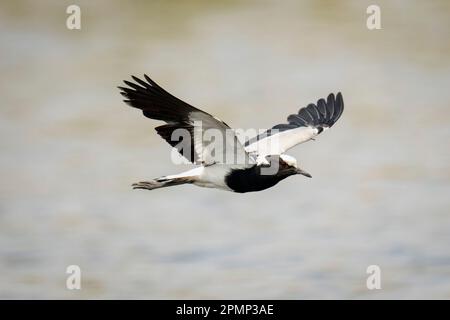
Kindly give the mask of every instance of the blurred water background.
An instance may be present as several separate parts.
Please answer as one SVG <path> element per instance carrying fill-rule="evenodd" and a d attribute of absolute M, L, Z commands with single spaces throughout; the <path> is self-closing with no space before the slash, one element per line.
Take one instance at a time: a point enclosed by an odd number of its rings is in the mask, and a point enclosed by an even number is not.
<path fill-rule="evenodd" d="M 311 298 L 450 298 L 450 2 L 442 1 L 76 1 L 82 10 L 82 30 L 67 30 L 65 8 L 75 1 L 0 1 L 0 175 L 0 298 L 152 298 L 283 298 L 288 299 Z M 187 169 L 170 163 L 170 148 L 152 129 L 160 122 L 145 119 L 139 112 L 124 105 L 116 87 L 130 75 L 148 74 L 174 95 L 221 118 L 235 128 L 265 128 L 284 121 L 287 115 L 331 92 L 343 91 L 346 109 L 337 125 L 314 141 L 289 151 L 314 178 L 292 177 L 264 192 L 241 194 L 184 186 L 146 192 L 129 188 L 135 182 Z M 82 271 L 82 291 L 66 290 L 66 266 L 78 264 Z M 374 2 L 381 7 L 382 30 L 369 31 L 366 27 L 366 8 Z M 366 289 L 366 266 L 379 265 L 382 272 L 382 290 Z"/>

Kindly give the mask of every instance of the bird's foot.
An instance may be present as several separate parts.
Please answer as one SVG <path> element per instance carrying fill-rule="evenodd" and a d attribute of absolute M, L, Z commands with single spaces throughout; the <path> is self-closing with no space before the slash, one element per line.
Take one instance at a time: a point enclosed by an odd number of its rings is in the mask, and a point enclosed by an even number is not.
<path fill-rule="evenodd" d="M 144 181 L 136 183 L 133 183 L 132 186 L 133 189 L 145 189 L 150 190 L 161 187 L 161 183 L 154 180 L 152 181 Z"/>

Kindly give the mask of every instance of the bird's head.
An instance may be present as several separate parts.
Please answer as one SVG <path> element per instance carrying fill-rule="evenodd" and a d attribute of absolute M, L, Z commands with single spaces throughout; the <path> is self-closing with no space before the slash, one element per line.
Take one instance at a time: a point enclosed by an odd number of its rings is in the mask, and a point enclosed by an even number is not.
<path fill-rule="evenodd" d="M 280 154 L 280 163 L 283 168 L 284 166 L 284 170 L 285 170 L 292 173 L 293 174 L 300 174 L 306 176 L 304 177 L 312 178 L 312 176 L 307 172 L 299 167 L 297 163 L 297 159 L 286 154 L 282 154 L 281 156 Z"/>
<path fill-rule="evenodd" d="M 302 169 L 298 167 L 297 161 L 294 157 L 287 155 L 283 154 L 281 155 L 271 155 L 266 157 L 268 163 L 272 163 L 274 161 L 278 161 L 279 165 L 279 173 L 283 174 L 288 175 L 300 174 L 310 178 L 312 178 L 312 176 L 307 172 Z"/>

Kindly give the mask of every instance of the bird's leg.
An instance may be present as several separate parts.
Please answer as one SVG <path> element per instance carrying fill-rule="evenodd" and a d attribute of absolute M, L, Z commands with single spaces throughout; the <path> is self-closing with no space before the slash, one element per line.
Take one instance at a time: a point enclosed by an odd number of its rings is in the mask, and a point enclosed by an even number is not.
<path fill-rule="evenodd" d="M 133 189 L 144 189 L 151 190 L 162 187 L 164 184 L 164 183 L 156 181 L 157 180 L 152 180 L 150 181 L 144 181 L 132 184 Z"/>
<path fill-rule="evenodd" d="M 148 181 L 145 181 L 132 184 L 133 189 L 142 189 L 151 190 L 159 188 L 179 185 L 184 184 L 193 183 L 195 178 L 187 176 L 182 176 L 184 177 L 162 177 Z"/>

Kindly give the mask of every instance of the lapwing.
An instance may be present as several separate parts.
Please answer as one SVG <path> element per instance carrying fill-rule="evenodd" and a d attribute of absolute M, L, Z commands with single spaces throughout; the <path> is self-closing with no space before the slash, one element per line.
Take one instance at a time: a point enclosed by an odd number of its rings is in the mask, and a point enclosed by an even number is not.
<path fill-rule="evenodd" d="M 300 109 L 298 113 L 289 115 L 286 123 L 276 125 L 241 144 L 236 134 L 225 122 L 177 98 L 166 91 L 144 74 L 144 80 L 132 76 L 134 82 L 124 80 L 127 87 L 118 87 L 125 98 L 124 102 L 132 107 L 142 110 L 144 116 L 151 119 L 164 121 L 166 123 L 155 128 L 157 133 L 189 161 L 200 166 L 179 174 L 163 176 L 158 178 L 133 184 L 134 189 L 154 189 L 185 184 L 214 188 L 241 193 L 259 191 L 272 187 L 282 180 L 290 176 L 299 174 L 311 178 L 310 174 L 299 167 L 295 158 L 284 153 L 296 145 L 311 140 L 324 131 L 332 127 L 340 117 L 344 109 L 343 97 L 340 92 L 335 96 L 332 92 L 326 99 L 319 99 L 316 104 L 312 103 Z M 220 134 L 223 140 L 211 141 L 203 138 L 209 130 Z M 187 133 L 180 143 L 179 131 Z"/>

